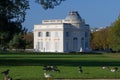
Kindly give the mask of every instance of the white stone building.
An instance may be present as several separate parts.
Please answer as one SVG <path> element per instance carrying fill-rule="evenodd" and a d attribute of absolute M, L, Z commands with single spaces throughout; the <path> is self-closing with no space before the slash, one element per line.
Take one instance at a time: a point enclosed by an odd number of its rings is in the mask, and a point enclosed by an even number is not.
<path fill-rule="evenodd" d="M 38 25 L 34 25 L 34 49 L 35 51 L 44 52 L 83 52 L 83 51 L 85 52 L 90 50 L 90 29 L 89 25 L 85 23 L 85 20 L 81 18 L 77 11 L 71 11 L 73 12 L 69 12 L 69 13 L 65 19 L 61 20 L 57 19 L 59 20 L 44 20 L 43 19 L 42 24 Z"/>

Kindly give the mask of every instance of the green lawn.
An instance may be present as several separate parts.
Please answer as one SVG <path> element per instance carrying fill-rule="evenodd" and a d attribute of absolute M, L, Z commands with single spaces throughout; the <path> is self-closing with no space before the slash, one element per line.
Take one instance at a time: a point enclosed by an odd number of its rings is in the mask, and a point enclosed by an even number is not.
<path fill-rule="evenodd" d="M 45 71 L 43 71 L 43 66 L 46 65 L 55 65 L 59 68 L 61 72 L 47 72 L 45 73 L 49 73 L 53 75 L 53 78 L 119 78 L 120 80 L 120 71 L 115 72 L 113 73 L 108 69 L 103 70 L 102 67 L 103 66 L 109 66 L 111 68 L 117 66 L 120 70 L 120 54 L 98 54 L 100 55 L 94 54 L 88 54 L 84 55 L 78 54 L 72 55 L 74 54 L 45 54 L 33 53 L 29 54 L 17 53 L 18 54 L 12 53 L 3 53 L 5 54 L 0 54 L 0 72 L 1 72 L 7 69 L 10 69 L 10 76 L 12 76 L 14 80 L 44 80 L 44 75 Z M 78 66 L 81 65 L 82 65 L 83 69 L 83 73 L 78 73 Z M 3 76 L 4 75 L 0 74 L 0 80 L 2 80 Z"/>

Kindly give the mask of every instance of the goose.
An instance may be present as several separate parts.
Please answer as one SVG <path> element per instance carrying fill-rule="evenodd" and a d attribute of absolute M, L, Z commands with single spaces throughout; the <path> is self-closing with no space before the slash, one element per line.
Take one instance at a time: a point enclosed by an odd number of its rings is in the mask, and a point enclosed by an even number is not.
<path fill-rule="evenodd" d="M 6 76 L 8 76 L 10 70 L 8 69 L 0 73 Z"/>
<path fill-rule="evenodd" d="M 115 69 L 111 69 L 111 72 L 115 72 L 116 70 Z"/>
<path fill-rule="evenodd" d="M 48 79 L 46 80 L 49 80 L 53 77 L 51 76 L 53 75 L 49 74 L 44 73 L 44 77 Z"/>
<path fill-rule="evenodd" d="M 83 71 L 82 66 L 79 66 L 79 71 L 78 69 L 79 73 L 83 73 Z"/>
<path fill-rule="evenodd" d="M 111 69 L 111 72 L 115 72 L 119 70 L 117 69 L 119 68 L 115 67 Z"/>

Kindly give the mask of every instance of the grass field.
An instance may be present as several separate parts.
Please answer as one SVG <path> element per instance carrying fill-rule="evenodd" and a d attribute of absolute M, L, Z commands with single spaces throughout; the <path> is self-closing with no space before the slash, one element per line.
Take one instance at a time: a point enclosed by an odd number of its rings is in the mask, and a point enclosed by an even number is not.
<path fill-rule="evenodd" d="M 45 80 L 43 73 L 44 75 L 45 71 L 43 71 L 43 66 L 46 65 L 55 65 L 60 69 L 60 73 L 58 72 L 54 72 L 50 71 L 45 73 L 49 73 L 53 75 L 53 78 L 70 78 L 74 79 L 87 78 L 115 78 L 120 79 L 120 71 L 114 72 L 112 72 L 108 69 L 102 69 L 102 66 L 109 66 L 110 68 L 117 67 L 120 69 L 120 54 L 115 53 L 113 54 L 107 53 L 109 54 L 85 54 L 87 55 L 81 54 L 46 54 L 32 53 L 28 54 L 22 53 L 16 53 L 18 54 L 12 53 L 2 53 L 4 54 L 0 54 L 0 72 L 1 72 L 7 69 L 10 69 L 10 76 L 13 77 L 14 80 Z M 78 66 L 81 65 L 82 65 L 83 71 L 83 73 L 78 73 Z M 0 80 L 2 80 L 3 76 L 4 75 L 0 74 Z"/>

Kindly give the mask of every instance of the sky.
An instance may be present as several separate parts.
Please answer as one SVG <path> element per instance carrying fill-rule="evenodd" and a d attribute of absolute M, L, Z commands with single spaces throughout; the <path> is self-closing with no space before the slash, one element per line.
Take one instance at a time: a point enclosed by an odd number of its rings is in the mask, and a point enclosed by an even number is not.
<path fill-rule="evenodd" d="M 29 32 L 33 31 L 35 23 L 36 24 L 41 24 L 42 20 L 53 19 L 65 19 L 69 12 L 72 11 L 78 11 L 78 12 L 82 18 L 83 19 L 85 19 L 85 22 L 90 25 L 91 28 L 95 28 L 104 27 L 111 25 L 111 23 L 112 23 L 117 19 L 120 14 L 120 0 L 67 0 L 63 2 L 58 6 L 57 6 L 53 9 L 49 9 L 47 10 L 43 9 L 41 5 L 37 3 L 35 3 L 35 0 L 30 0 L 30 8 L 31 9 L 27 10 L 26 19 L 24 23 L 23 22 L 23 27 L 27 28 Z"/>

